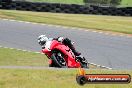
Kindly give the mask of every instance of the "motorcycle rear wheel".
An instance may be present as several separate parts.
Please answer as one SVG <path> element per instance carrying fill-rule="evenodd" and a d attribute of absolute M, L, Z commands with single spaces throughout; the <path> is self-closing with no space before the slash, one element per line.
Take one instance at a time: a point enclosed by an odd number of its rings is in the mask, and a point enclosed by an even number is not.
<path fill-rule="evenodd" d="M 76 57 L 77 59 L 80 63 L 82 68 L 89 68 L 88 63 L 88 61 L 83 57 Z"/>

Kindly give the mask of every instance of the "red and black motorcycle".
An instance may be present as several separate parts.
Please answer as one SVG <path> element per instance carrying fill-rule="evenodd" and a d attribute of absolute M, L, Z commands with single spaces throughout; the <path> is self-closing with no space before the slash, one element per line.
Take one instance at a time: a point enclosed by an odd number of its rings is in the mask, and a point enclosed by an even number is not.
<path fill-rule="evenodd" d="M 55 40 L 51 41 L 48 41 L 46 44 L 44 49 L 42 49 L 42 52 L 46 54 L 45 55 L 49 58 L 49 66 L 52 67 L 57 67 L 64 68 L 62 67 L 75 68 L 80 68 L 78 67 L 88 68 L 88 64 L 86 59 L 83 57 L 79 56 L 75 56 L 71 49 L 67 46 Z"/>

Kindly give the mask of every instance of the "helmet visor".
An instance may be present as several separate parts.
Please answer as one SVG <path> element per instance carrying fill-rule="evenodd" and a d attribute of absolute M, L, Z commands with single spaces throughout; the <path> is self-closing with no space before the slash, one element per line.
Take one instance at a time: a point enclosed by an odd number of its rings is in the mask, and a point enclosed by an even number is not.
<path fill-rule="evenodd" d="M 38 43 L 42 46 L 47 42 L 45 41 L 41 41 Z"/>

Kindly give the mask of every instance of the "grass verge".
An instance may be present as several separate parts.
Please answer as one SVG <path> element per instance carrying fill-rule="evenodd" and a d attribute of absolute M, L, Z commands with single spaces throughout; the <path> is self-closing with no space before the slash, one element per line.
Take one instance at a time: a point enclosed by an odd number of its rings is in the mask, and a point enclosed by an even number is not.
<path fill-rule="evenodd" d="M 42 70 L 26 69 L 0 69 L 0 88 L 130 88 L 132 87 L 132 83 L 128 84 L 87 84 L 83 86 L 78 85 L 76 82 L 75 77 L 77 73 L 77 71 L 75 68 L 74 70 L 72 69 L 61 70 L 57 69 L 53 69 L 47 70 L 49 69 Z M 87 73 L 94 74 L 120 74 L 124 73 L 132 75 L 132 71 L 122 71 L 106 70 L 87 70 L 86 74 Z"/>
<path fill-rule="evenodd" d="M 107 31 L 118 32 L 123 33 L 132 34 L 132 17 L 128 17 L 114 16 L 108 16 L 94 15 L 90 15 L 74 14 L 66 14 L 54 13 L 38 12 L 23 11 L 9 10 L 0 10 L 0 18 L 12 19 L 17 20 L 27 21 L 31 22 L 42 23 L 50 24 L 61 25 L 73 27 L 85 28 L 86 30 L 89 29 L 93 29 Z"/>
<path fill-rule="evenodd" d="M 121 2 L 121 6 L 128 7 L 132 7 L 132 0 L 122 0 Z"/>
<path fill-rule="evenodd" d="M 27 0 L 25 1 L 38 2 L 44 2 L 53 3 L 57 3 L 70 4 L 81 4 L 79 5 L 84 4 L 83 0 Z"/>
<path fill-rule="evenodd" d="M 0 66 L 48 66 L 48 60 L 45 55 L 39 54 L 32 52 L 19 51 L 14 49 L 15 50 L 4 48 L 0 48 Z"/>

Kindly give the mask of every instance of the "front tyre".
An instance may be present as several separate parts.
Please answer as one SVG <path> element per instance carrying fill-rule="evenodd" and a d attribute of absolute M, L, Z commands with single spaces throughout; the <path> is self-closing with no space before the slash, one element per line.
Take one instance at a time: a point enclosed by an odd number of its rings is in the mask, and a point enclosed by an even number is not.
<path fill-rule="evenodd" d="M 67 66 L 67 64 L 64 58 L 62 53 L 60 52 L 53 52 L 53 55 L 52 53 L 51 57 L 55 65 L 55 67 L 64 68 L 68 67 Z"/>

